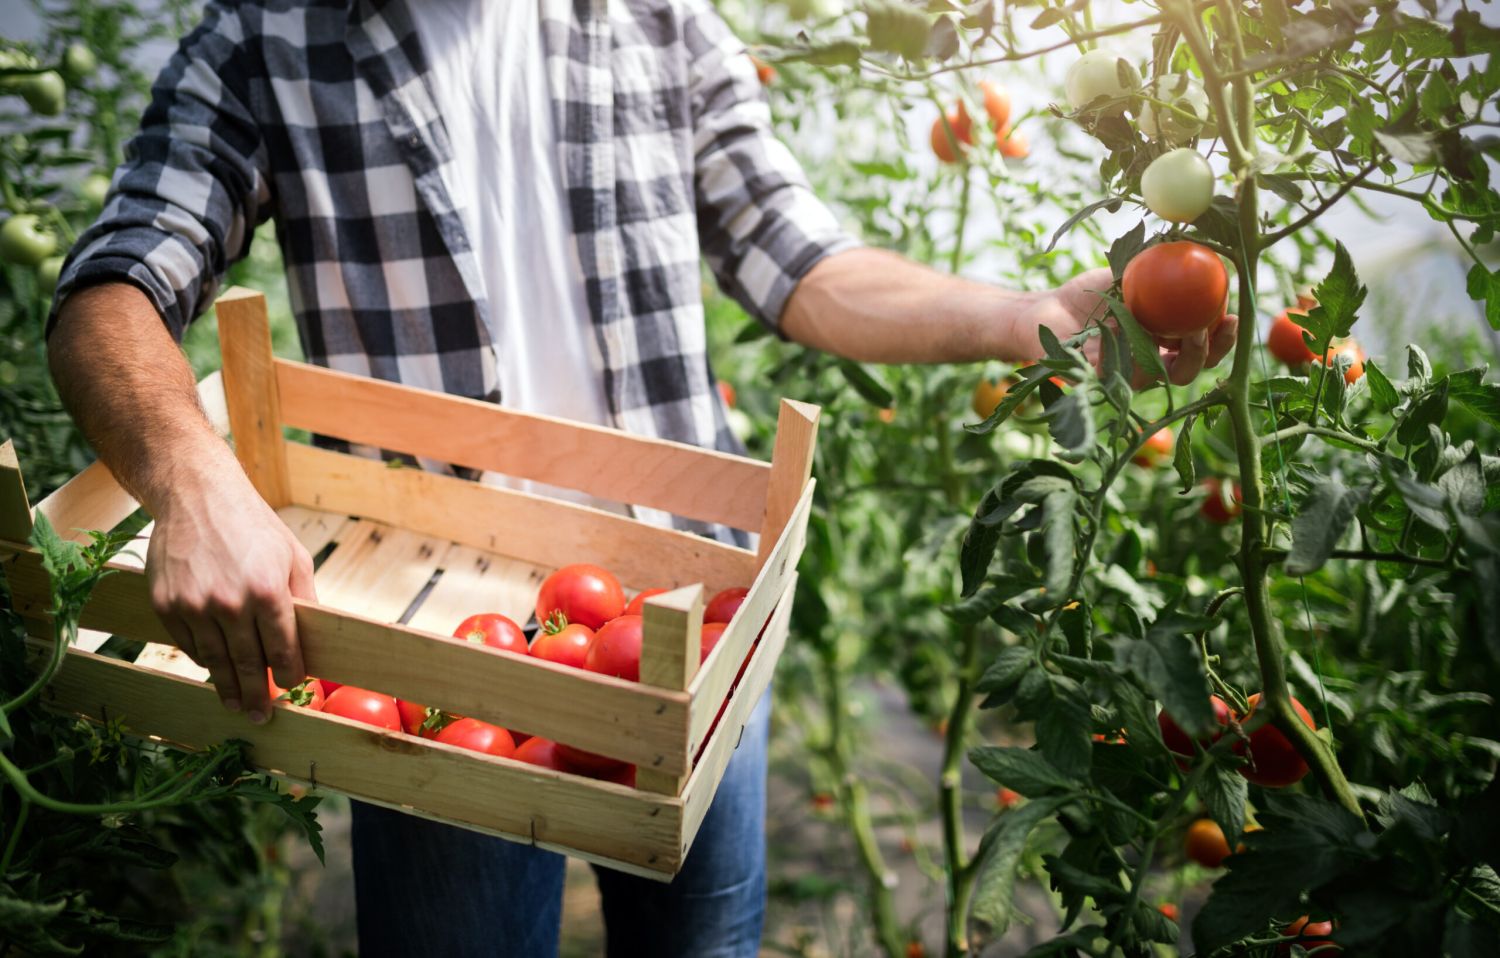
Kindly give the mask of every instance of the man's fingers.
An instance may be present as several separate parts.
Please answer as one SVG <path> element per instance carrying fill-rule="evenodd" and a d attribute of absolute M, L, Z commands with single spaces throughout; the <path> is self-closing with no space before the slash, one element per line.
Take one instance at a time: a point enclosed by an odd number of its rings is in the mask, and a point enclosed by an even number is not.
<path fill-rule="evenodd" d="M 1207 332 L 1201 330 L 1181 338 L 1177 354 L 1168 365 L 1168 378 L 1173 385 L 1184 386 L 1190 384 L 1202 369 L 1207 355 Z"/>
<path fill-rule="evenodd" d="M 317 602 L 316 589 L 314 579 L 314 567 L 312 557 L 301 543 L 294 541 L 292 562 L 289 580 L 291 596 L 308 601 Z"/>
<path fill-rule="evenodd" d="M 241 696 L 241 705 L 252 721 L 258 724 L 268 720 L 271 711 L 266 660 L 254 616 L 249 613 L 235 617 L 219 619 L 219 624 L 227 641 L 228 652 L 232 662 L 232 669 L 237 678 Z"/>
<path fill-rule="evenodd" d="M 199 659 L 191 630 L 181 618 L 172 613 L 158 613 L 159 618 L 168 634 L 172 639 L 175 645 L 191 660 L 198 663 Z"/>
<path fill-rule="evenodd" d="M 241 711 L 242 699 L 239 682 L 230 657 L 223 633 L 213 620 L 204 616 L 184 616 L 184 621 L 192 633 L 192 639 L 196 650 L 195 661 L 210 672 L 210 678 L 224 706 L 232 711 Z"/>
<path fill-rule="evenodd" d="M 271 669 L 277 684 L 285 688 L 290 688 L 299 683 L 307 676 L 297 637 L 294 607 L 289 593 L 267 602 L 258 603 L 255 616 L 255 626 L 259 636 L 266 663 Z"/>
<path fill-rule="evenodd" d="M 1239 321 L 1235 315 L 1227 315 L 1210 328 L 1206 366 L 1211 367 L 1216 366 L 1234 347 L 1237 339 Z"/>

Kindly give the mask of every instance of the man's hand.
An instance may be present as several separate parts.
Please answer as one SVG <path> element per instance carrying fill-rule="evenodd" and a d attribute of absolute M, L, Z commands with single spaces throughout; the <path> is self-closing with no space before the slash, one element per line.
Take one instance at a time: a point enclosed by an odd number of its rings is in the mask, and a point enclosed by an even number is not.
<path fill-rule="evenodd" d="M 177 493 L 158 515 L 148 548 L 147 569 L 152 605 L 176 643 L 198 664 L 208 669 L 223 704 L 231 710 L 244 710 L 253 722 L 262 723 L 272 714 L 265 671 L 269 665 L 279 686 L 291 687 L 306 678 L 297 635 L 292 597 L 315 600 L 312 558 L 248 482 L 237 477 L 233 482 L 219 482 Z"/>
<path fill-rule="evenodd" d="M 1016 318 L 1016 335 L 1036 338 L 1033 355 L 1040 356 L 1042 351 L 1037 331 L 1040 326 L 1046 326 L 1063 341 L 1092 325 L 1101 324 L 1118 329 L 1117 325 L 1101 296 L 1113 283 L 1111 270 L 1101 268 L 1082 273 L 1055 290 L 1042 294 Z M 1238 326 L 1237 317 L 1230 315 L 1205 330 L 1179 340 L 1158 340 L 1162 361 L 1171 383 L 1182 386 L 1192 382 L 1203 368 L 1216 366 L 1235 345 Z M 1100 341 L 1096 336 L 1085 343 L 1083 352 L 1096 366 L 1099 360 Z M 1137 369 L 1133 386 L 1140 388 L 1151 380 Z"/>

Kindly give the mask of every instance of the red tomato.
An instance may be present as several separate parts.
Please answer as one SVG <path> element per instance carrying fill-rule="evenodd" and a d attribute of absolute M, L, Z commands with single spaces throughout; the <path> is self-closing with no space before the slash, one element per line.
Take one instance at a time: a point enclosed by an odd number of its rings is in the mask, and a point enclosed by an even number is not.
<path fill-rule="evenodd" d="M 931 146 L 934 152 L 941 161 L 949 163 L 957 162 L 958 156 L 953 147 L 953 141 L 957 141 L 961 151 L 973 144 L 972 120 L 967 113 L 964 103 L 960 100 L 954 112 L 950 112 L 947 117 L 948 123 L 946 128 L 941 117 L 934 120 L 930 135 Z M 951 127 L 952 135 L 950 140 L 948 127 Z"/>
<path fill-rule="evenodd" d="M 1297 943 L 1306 953 L 1321 948 L 1317 953 L 1318 958 L 1342 952 L 1342 948 L 1329 939 L 1316 937 L 1330 935 L 1335 931 L 1332 921 L 1310 922 L 1309 916 L 1303 915 L 1280 931 L 1285 936 L 1301 936 Z M 1277 956 L 1288 956 L 1292 954 L 1290 943 L 1278 944 Z"/>
<path fill-rule="evenodd" d="M 290 704 L 312 710 L 321 710 L 326 700 L 326 693 L 321 682 L 317 678 L 309 677 L 290 690 L 284 689 L 277 685 L 268 667 L 267 673 L 269 698 L 274 702 L 284 696 Z"/>
<path fill-rule="evenodd" d="M 743 603 L 750 590 L 743 588 L 731 588 L 721 591 L 712 597 L 705 609 L 704 616 L 704 623 L 719 622 L 728 624 Z"/>
<path fill-rule="evenodd" d="M 1126 266 L 1122 280 L 1123 297 L 1134 318 L 1149 332 L 1163 338 L 1175 339 L 1207 328 L 1223 316 L 1228 292 L 1228 276 L 1224 265 L 1211 249 L 1190 241 L 1158 243 L 1137 254 Z"/>
<path fill-rule="evenodd" d="M 622 764 L 614 769 L 589 776 L 605 781 L 634 788 L 636 783 L 636 765 Z"/>
<path fill-rule="evenodd" d="M 1332 358 L 1348 353 L 1352 355 L 1353 363 L 1345 370 L 1344 375 L 1346 383 L 1352 385 L 1364 375 L 1364 363 L 1366 356 L 1362 349 L 1354 339 L 1347 339 L 1333 347 L 1329 359 L 1329 366 L 1333 365 Z"/>
<path fill-rule="evenodd" d="M 1289 739 L 1269 722 L 1250 735 L 1247 754 L 1253 764 L 1239 768 L 1239 773 L 1253 783 L 1272 788 L 1286 787 L 1299 781 L 1308 773 L 1309 767 Z M 1310 729 L 1316 730 L 1316 725 L 1311 715 L 1299 701 L 1293 698 L 1292 706 L 1299 719 Z M 1255 693 L 1248 698 L 1249 710 L 1242 721 L 1249 722 L 1261 699 L 1261 693 Z M 1236 754 L 1245 755 L 1246 747 L 1243 742 L 1235 747 Z"/>
<path fill-rule="evenodd" d="M 622 615 L 611 620 L 599 629 L 587 649 L 585 667 L 590 671 L 638 682 L 643 630 L 643 617 L 634 615 Z"/>
<path fill-rule="evenodd" d="M 1179 921 L 1180 913 L 1177 905 L 1170 902 L 1164 902 L 1158 905 L 1158 911 L 1170 921 L 1176 923 Z"/>
<path fill-rule="evenodd" d="M 435 741 L 487 754 L 503 757 L 512 757 L 516 748 L 513 738 L 507 730 L 475 719 L 461 718 L 445 726 L 435 737 Z"/>
<path fill-rule="evenodd" d="M 1174 450 L 1174 435 L 1171 427 L 1164 427 L 1151 435 L 1133 459 L 1136 465 L 1149 468 L 1172 457 Z"/>
<path fill-rule="evenodd" d="M 343 683 L 339 683 L 324 679 L 320 680 L 325 696 L 330 696 L 341 687 Z"/>
<path fill-rule="evenodd" d="M 725 406 L 732 409 L 736 407 L 737 401 L 737 395 L 735 387 L 731 384 L 723 380 L 717 380 L 717 388 Z"/>
<path fill-rule="evenodd" d="M 393 697 L 351 686 L 342 686 L 326 698 L 323 709 L 325 713 L 355 720 L 380 728 L 396 731 L 402 731 L 402 719 Z"/>
<path fill-rule="evenodd" d="M 1279 314 L 1273 322 L 1266 338 L 1266 346 L 1273 356 L 1289 366 L 1298 366 L 1310 362 L 1316 358 L 1316 354 L 1308 348 L 1303 337 L 1304 328 L 1290 318 L 1291 314 L 1306 315 L 1306 310 L 1292 307 Z"/>
<path fill-rule="evenodd" d="M 402 728 L 409 734 L 432 738 L 431 733 L 424 733 L 421 728 L 428 715 L 428 707 L 396 698 L 396 706 L 401 719 Z"/>
<path fill-rule="evenodd" d="M 1200 507 L 1200 513 L 1211 522 L 1221 525 L 1226 525 L 1241 514 L 1242 490 L 1237 481 L 1233 485 L 1232 502 L 1226 503 L 1223 493 L 1223 481 L 1216 477 L 1210 477 L 1201 482 L 1207 494 Z"/>
<path fill-rule="evenodd" d="M 499 649 L 524 655 L 528 653 L 527 643 L 524 632 L 513 620 L 499 613 L 482 613 L 468 616 L 454 631 L 454 637 Z"/>
<path fill-rule="evenodd" d="M 620 615 L 625 607 L 624 592 L 618 581 L 611 573 L 597 566 L 586 564 L 574 564 L 562 568 L 553 573 L 543 582 L 536 603 L 536 616 L 538 623 L 546 623 L 554 611 L 561 611 L 569 622 L 575 622 L 596 630 L 606 622 Z"/>
<path fill-rule="evenodd" d="M 600 777 L 604 775 L 618 773 L 621 768 L 626 767 L 626 763 L 557 742 L 555 751 L 563 763 L 566 771 L 593 777 Z"/>
<path fill-rule="evenodd" d="M 1013 807 L 1021 802 L 1022 797 L 1018 792 L 1006 787 L 1000 787 L 996 793 L 996 798 L 998 806 L 1003 809 Z"/>
<path fill-rule="evenodd" d="M 517 747 L 512 758 L 522 762 L 559 771 L 572 771 L 560 755 L 560 747 L 553 741 L 537 737 L 533 737 Z"/>
<path fill-rule="evenodd" d="M 564 624 L 559 628 L 553 629 L 559 619 L 551 619 L 537 635 L 530 649 L 531 656 L 576 668 L 586 668 L 586 656 L 588 647 L 596 634 L 587 627 L 577 623 Z"/>
<path fill-rule="evenodd" d="M 1006 128 L 997 133 L 997 147 L 1002 156 L 1014 159 L 1026 159 L 1030 154 L 1029 140 L 1023 132 Z"/>
<path fill-rule="evenodd" d="M 644 607 L 645 601 L 653 596 L 665 593 L 670 590 L 662 588 L 650 588 L 642 591 L 632 598 L 626 606 L 623 614 L 632 615 L 644 615 Z"/>
<path fill-rule="evenodd" d="M 1004 86 L 988 80 L 981 80 L 978 85 L 982 93 L 985 109 L 994 128 L 998 131 L 1009 129 L 1012 110 L 1012 100 L 1010 92 Z"/>
<path fill-rule="evenodd" d="M 700 663 L 706 660 L 709 654 L 716 645 L 727 627 L 727 623 L 717 622 L 707 622 L 702 627 L 700 641 L 701 654 Z"/>
<path fill-rule="evenodd" d="M 1175 759 L 1180 768 L 1186 769 L 1190 766 L 1192 758 L 1196 753 L 1191 739 L 1166 710 L 1159 712 L 1157 719 L 1163 741 L 1171 752 L 1180 757 Z M 1232 716 L 1232 711 L 1226 702 L 1218 696 L 1210 696 L 1215 722 L 1220 726 L 1227 726 Z M 1215 732 L 1210 737 L 1197 740 L 1205 750 L 1222 736 L 1223 732 Z"/>

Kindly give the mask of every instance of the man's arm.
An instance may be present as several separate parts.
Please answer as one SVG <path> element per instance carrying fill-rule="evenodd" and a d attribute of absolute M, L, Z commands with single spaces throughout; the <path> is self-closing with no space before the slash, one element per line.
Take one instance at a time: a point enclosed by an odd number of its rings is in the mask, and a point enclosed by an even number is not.
<path fill-rule="evenodd" d="M 1035 360 L 1042 355 L 1038 329 L 1047 325 L 1061 340 L 1108 316 L 1097 294 L 1111 286 L 1111 274 L 1106 268 L 1085 272 L 1058 289 L 1034 293 L 1017 293 L 932 270 L 888 251 L 854 248 L 822 258 L 799 282 L 789 298 L 781 320 L 781 331 L 797 343 L 861 361 L 885 363 L 969 362 L 995 358 L 1012 361 Z M 1214 366 L 1233 346 L 1237 323 L 1232 316 L 1209 331 L 1186 338 L 1162 352 L 1170 380 L 1180 385 L 1191 381 L 1205 365 Z M 1091 354 L 1097 350 L 1097 338 L 1085 350 Z"/>
<path fill-rule="evenodd" d="M 146 558 L 152 604 L 176 643 L 210 673 L 223 704 L 261 722 L 271 714 L 266 677 L 268 663 L 280 685 L 291 687 L 306 675 L 296 638 L 291 596 L 314 599 L 312 558 L 254 489 L 228 446 L 213 430 L 200 408 L 191 370 L 149 298 L 128 283 L 88 287 L 67 298 L 49 342 L 49 366 L 64 403 L 113 475 L 156 519 Z"/>

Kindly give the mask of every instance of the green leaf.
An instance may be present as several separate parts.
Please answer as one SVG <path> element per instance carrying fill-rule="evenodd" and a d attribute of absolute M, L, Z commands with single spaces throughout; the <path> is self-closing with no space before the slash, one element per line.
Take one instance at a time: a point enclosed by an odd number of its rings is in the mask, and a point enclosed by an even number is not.
<path fill-rule="evenodd" d="M 1292 576 L 1305 576 L 1321 568 L 1331 555 L 1360 507 L 1368 501 L 1372 490 L 1370 486 L 1349 487 L 1335 476 L 1316 481 L 1302 502 L 1292 524 L 1292 546 L 1285 562 L 1285 571 Z"/>
<path fill-rule="evenodd" d="M 838 367 L 845 378 L 860 396 L 873 405 L 879 408 L 890 408 L 893 402 L 893 396 L 887 387 L 864 365 L 850 360 L 845 359 L 839 361 Z"/>
<path fill-rule="evenodd" d="M 1091 762 L 1090 711 L 1086 693 L 1078 683 L 1064 676 L 1052 676 L 1050 683 L 1052 698 L 1039 714 L 1035 725 L 1038 747 L 1047 760 L 1061 772 L 1071 778 L 1082 779 L 1087 776 Z"/>
<path fill-rule="evenodd" d="M 1450 397 L 1495 428 L 1500 429 L 1500 383 L 1483 381 L 1484 369 L 1472 369 L 1452 374 L 1448 378 Z M 1369 366 L 1367 362 L 1366 369 L 1368 374 Z"/>
<path fill-rule="evenodd" d="M 1055 231 L 1043 253 L 1049 253 L 1054 249 L 1061 238 L 1079 223 L 1090 217 L 1101 209 L 1111 213 L 1117 212 L 1122 204 L 1124 197 L 1112 196 L 1088 205 L 1072 215 Z"/>
<path fill-rule="evenodd" d="M 1244 831 L 1248 793 L 1248 782 L 1237 770 L 1215 761 L 1205 771 L 1198 784 L 1196 792 L 1211 817 L 1219 824 L 1231 846 Z"/>
<path fill-rule="evenodd" d="M 1388 378 L 1373 359 L 1367 359 L 1364 366 L 1365 380 L 1369 387 L 1372 399 L 1379 410 L 1387 414 L 1396 408 L 1400 400 L 1399 394 Z"/>
<path fill-rule="evenodd" d="M 802 48 L 793 48 L 785 50 L 777 57 L 778 62 L 804 62 L 818 66 L 840 66 L 851 67 L 858 64 L 863 51 L 860 44 L 851 40 L 840 40 L 832 43 Z"/>
<path fill-rule="evenodd" d="M 1143 639 L 1116 638 L 1112 644 L 1117 662 L 1132 672 L 1152 695 L 1156 697 L 1184 730 L 1195 736 L 1207 735 L 1215 726 L 1213 711 L 1209 700 L 1211 693 L 1200 649 L 1190 633 L 1210 627 L 1215 620 L 1168 611 L 1151 624 Z"/>
<path fill-rule="evenodd" d="M 1022 646 L 1013 646 L 1003 649 L 982 675 L 975 686 L 976 691 L 985 694 L 1006 689 L 1017 683 L 1025 672 L 1035 665 L 1035 655 L 1029 648 Z"/>
<path fill-rule="evenodd" d="M 1484 303 L 1486 320 L 1493 329 L 1500 329 L 1500 270 L 1491 271 L 1481 264 L 1474 264 L 1467 275 L 1467 293 L 1473 300 Z"/>
<path fill-rule="evenodd" d="M 1183 419 L 1174 450 L 1174 468 L 1182 484 L 1180 492 L 1186 495 L 1196 484 L 1196 473 L 1192 450 L 1192 431 L 1198 415 L 1194 414 Z"/>
<path fill-rule="evenodd" d="M 1331 340 L 1348 336 L 1367 294 L 1366 288 L 1361 285 L 1347 248 L 1339 241 L 1335 246 L 1333 267 L 1328 275 L 1313 291 L 1318 302 L 1302 319 L 1301 324 L 1309 331 L 1312 342 L 1310 347 L 1315 354 L 1323 355 L 1331 347 Z"/>
<path fill-rule="evenodd" d="M 1158 379 L 1166 379 L 1166 372 L 1161 360 L 1159 349 L 1153 337 L 1145 331 L 1121 301 L 1112 296 L 1106 296 L 1105 300 L 1112 315 L 1125 335 L 1132 359 L 1136 366 Z"/>
<path fill-rule="evenodd" d="M 1112 244 L 1107 254 L 1107 259 L 1116 283 L 1120 282 L 1126 265 L 1145 247 L 1145 224 L 1143 220 L 1129 231 L 1119 236 Z"/>
<path fill-rule="evenodd" d="M 1446 497 L 1442 491 L 1436 487 L 1419 481 L 1407 474 L 1390 470 L 1390 478 L 1404 502 L 1415 517 L 1440 532 L 1447 532 L 1451 525 L 1444 508 Z"/>
<path fill-rule="evenodd" d="M 1057 768 L 1040 752 L 1012 746 L 985 746 L 972 749 L 969 753 L 970 760 L 980 771 L 997 784 L 1008 787 L 1029 798 L 1034 798 L 1061 791 L 1071 791 L 1079 785 Z"/>
<path fill-rule="evenodd" d="M 995 935 L 1001 935 L 1009 925 L 1013 912 L 1012 896 L 1017 870 L 1029 836 L 1036 826 L 1049 819 L 1067 800 L 1060 797 L 1031 801 L 996 817 L 981 840 L 979 862 L 979 874 L 972 906 L 972 917 L 989 925 Z"/>

